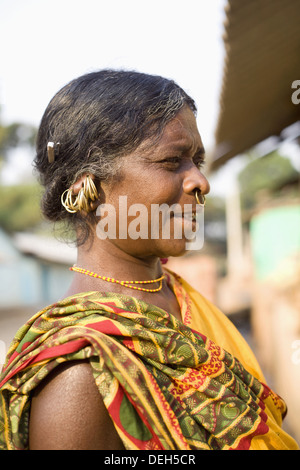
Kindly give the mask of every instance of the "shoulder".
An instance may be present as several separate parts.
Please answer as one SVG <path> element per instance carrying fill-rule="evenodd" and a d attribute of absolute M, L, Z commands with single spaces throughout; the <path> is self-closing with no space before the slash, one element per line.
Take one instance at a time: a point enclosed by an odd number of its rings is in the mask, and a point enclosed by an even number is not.
<path fill-rule="evenodd" d="M 29 429 L 29 445 L 31 450 L 38 449 L 49 449 L 53 450 L 60 449 L 87 450 L 96 449 L 123 449 L 122 444 L 115 429 L 95 383 L 90 364 L 85 361 L 74 361 L 58 366 L 41 384 L 36 390 L 31 402 L 31 407 Z"/>

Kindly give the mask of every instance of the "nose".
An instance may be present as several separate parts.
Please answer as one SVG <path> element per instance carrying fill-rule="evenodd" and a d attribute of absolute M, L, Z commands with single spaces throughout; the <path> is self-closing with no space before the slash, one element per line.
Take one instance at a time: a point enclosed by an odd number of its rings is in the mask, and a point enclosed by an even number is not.
<path fill-rule="evenodd" d="M 207 179 L 201 172 L 198 168 L 194 166 L 194 167 L 189 170 L 185 175 L 183 182 L 183 191 L 187 194 L 191 195 L 194 194 L 195 190 L 199 189 L 200 190 L 202 195 L 204 195 L 208 194 L 210 190 L 210 186 L 208 181 Z"/>

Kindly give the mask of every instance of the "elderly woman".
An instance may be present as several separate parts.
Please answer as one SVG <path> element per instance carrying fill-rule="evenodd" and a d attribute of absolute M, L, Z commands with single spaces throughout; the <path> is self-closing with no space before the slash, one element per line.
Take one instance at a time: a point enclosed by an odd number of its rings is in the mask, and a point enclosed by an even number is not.
<path fill-rule="evenodd" d="M 1 377 L 0 446 L 4 449 L 177 449 L 186 450 L 209 449 L 297 449 L 297 444 L 280 427 L 286 410 L 283 400 L 267 387 L 255 357 L 228 319 L 181 278 L 163 267 L 162 258 L 183 255 L 187 249 L 188 238 L 185 229 L 196 234 L 198 208 L 202 208 L 210 186 L 201 170 L 204 159 L 204 148 L 196 125 L 194 101 L 174 82 L 163 78 L 134 72 L 105 70 L 83 76 L 66 85 L 50 102 L 42 119 L 38 135 L 35 164 L 45 189 L 42 204 L 43 214 L 52 221 L 68 221 L 76 234 L 78 257 L 72 283 L 63 299 L 39 312 L 20 329 L 11 345 Z M 169 206 L 168 217 L 154 218 L 153 207 Z M 143 237 L 129 228 L 133 223 L 144 227 Z M 137 207 L 146 209 L 137 222 L 133 216 Z M 161 236 L 168 223 L 169 236 Z M 187 217 L 184 207 L 190 207 Z M 157 236 L 151 236 L 154 226 Z"/>

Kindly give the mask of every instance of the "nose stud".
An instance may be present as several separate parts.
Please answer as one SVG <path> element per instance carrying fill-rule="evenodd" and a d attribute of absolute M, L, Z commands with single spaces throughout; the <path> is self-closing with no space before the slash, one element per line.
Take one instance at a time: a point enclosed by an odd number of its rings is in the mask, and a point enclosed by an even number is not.
<path fill-rule="evenodd" d="M 205 201 L 205 196 L 201 194 L 201 190 L 197 189 L 195 191 L 195 196 L 197 204 L 200 205 L 205 206 L 205 205 L 206 199 Z"/>

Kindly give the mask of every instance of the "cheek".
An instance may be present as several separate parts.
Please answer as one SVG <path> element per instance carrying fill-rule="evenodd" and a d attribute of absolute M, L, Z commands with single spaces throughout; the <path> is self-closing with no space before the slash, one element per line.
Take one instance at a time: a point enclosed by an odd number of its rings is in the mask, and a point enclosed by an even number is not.
<path fill-rule="evenodd" d="M 182 190 L 182 180 L 180 176 L 175 174 L 171 172 L 163 172 L 162 176 L 158 175 L 153 176 L 149 191 L 148 197 L 149 202 L 155 204 L 161 204 L 165 203 L 171 205 L 179 201 Z"/>
<path fill-rule="evenodd" d="M 147 171 L 138 171 L 133 169 L 122 179 L 107 192 L 106 203 L 111 204 L 116 209 L 117 222 L 120 215 L 123 221 L 126 214 L 129 223 L 138 216 L 143 221 L 144 226 L 146 217 L 149 229 L 151 226 L 151 214 L 154 206 L 165 204 L 171 205 L 175 204 L 179 201 L 182 190 L 182 181 L 180 175 L 167 171 L 159 171 L 147 168 Z"/>

